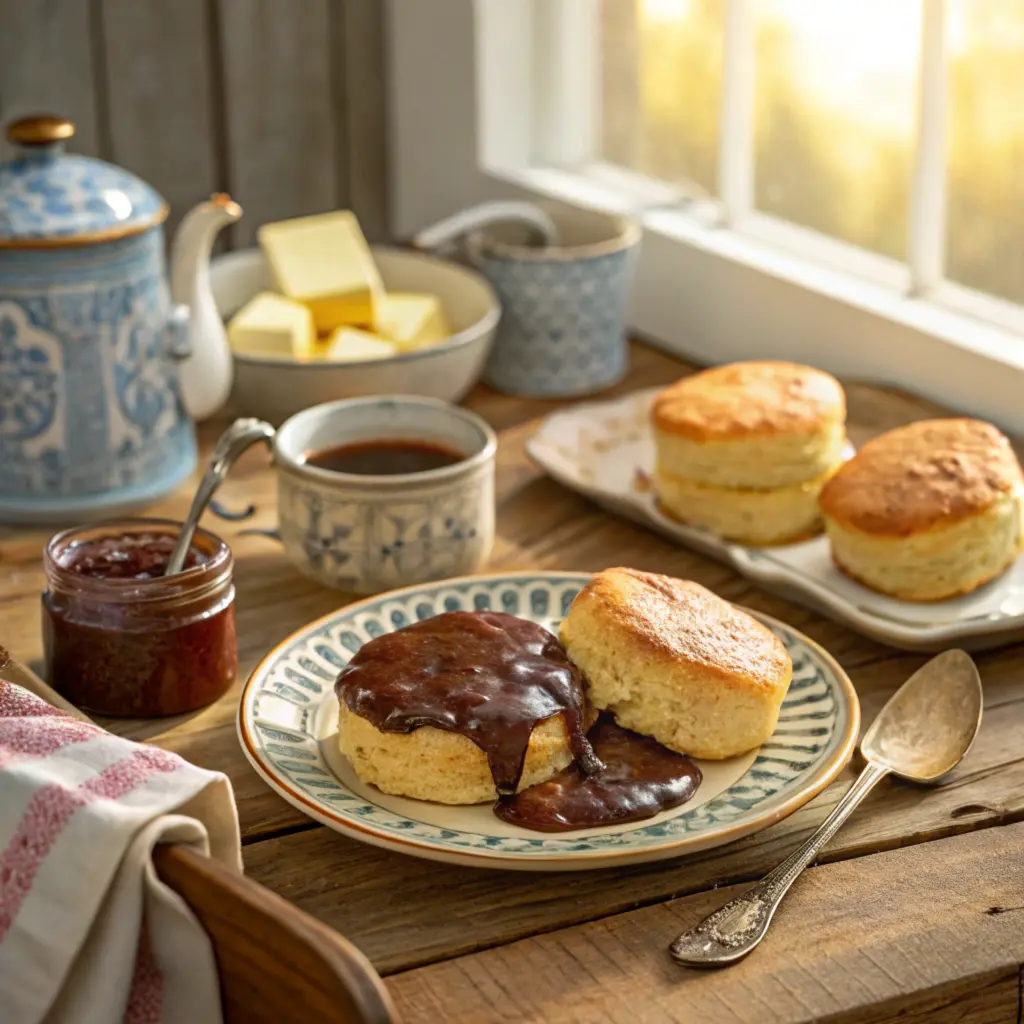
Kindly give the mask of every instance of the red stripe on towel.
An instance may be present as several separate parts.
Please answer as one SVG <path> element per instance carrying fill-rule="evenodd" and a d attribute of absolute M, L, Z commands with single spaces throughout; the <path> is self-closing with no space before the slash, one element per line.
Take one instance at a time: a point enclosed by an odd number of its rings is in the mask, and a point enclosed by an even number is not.
<path fill-rule="evenodd" d="M 184 763 L 176 756 L 154 748 L 134 751 L 131 756 L 108 767 L 73 790 L 51 783 L 39 788 L 29 802 L 15 831 L 0 858 L 0 943 L 5 937 L 33 883 L 42 864 L 77 809 L 100 799 L 118 800 L 157 773 L 173 771 Z"/>
<path fill-rule="evenodd" d="M 140 932 L 137 952 L 127 1005 L 121 1024 L 160 1024 L 163 1010 L 163 976 L 153 951 L 149 936 L 147 918 L 144 916 Z"/>
<path fill-rule="evenodd" d="M 0 680 L 0 717 L 37 717 L 41 716 L 67 718 L 73 717 L 65 712 L 49 704 L 28 691 L 5 680 Z"/>
<path fill-rule="evenodd" d="M 84 742 L 103 734 L 103 730 L 98 726 L 67 717 L 59 718 L 0 718 L 0 769 L 18 756 L 44 757 L 54 753 L 67 745 Z"/>

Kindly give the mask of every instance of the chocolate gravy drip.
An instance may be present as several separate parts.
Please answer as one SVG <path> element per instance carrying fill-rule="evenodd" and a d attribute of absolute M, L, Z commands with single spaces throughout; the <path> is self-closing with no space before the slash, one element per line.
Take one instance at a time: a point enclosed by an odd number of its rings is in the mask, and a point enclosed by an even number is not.
<path fill-rule="evenodd" d="M 606 767 L 587 777 L 574 764 L 551 779 L 498 802 L 494 809 L 496 815 L 506 822 L 537 831 L 558 832 L 612 825 L 649 818 L 662 811 L 679 805 L 692 798 L 701 780 L 701 770 L 687 757 L 674 752 L 651 739 L 621 728 L 603 715 L 589 732 L 588 737 L 596 754 Z"/>
<path fill-rule="evenodd" d="M 425 724 L 466 736 L 486 754 L 498 794 L 513 795 L 520 779 L 530 738 L 536 724 L 561 713 L 568 732 L 570 750 L 586 774 L 602 769 L 584 733 L 582 678 L 554 636 L 537 624 L 501 612 L 459 612 L 444 613 L 366 642 L 339 675 L 335 691 L 350 710 L 385 732 L 408 733 Z"/>

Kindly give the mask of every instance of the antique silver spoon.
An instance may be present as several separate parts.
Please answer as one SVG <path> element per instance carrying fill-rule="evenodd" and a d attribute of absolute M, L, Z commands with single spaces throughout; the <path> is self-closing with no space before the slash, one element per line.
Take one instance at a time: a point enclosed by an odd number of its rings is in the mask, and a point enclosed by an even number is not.
<path fill-rule="evenodd" d="M 269 423 L 253 418 L 241 418 L 234 421 L 219 438 L 206 471 L 200 483 L 169 560 L 165 575 L 171 575 L 182 570 L 199 521 L 207 505 L 237 459 L 248 447 L 261 440 L 271 446 L 276 431 Z"/>
<path fill-rule="evenodd" d="M 674 960 L 688 967 L 711 967 L 731 965 L 751 952 L 763 939 L 779 904 L 803 869 L 807 867 L 874 786 L 890 773 L 912 782 L 931 784 L 953 769 L 968 751 L 980 726 L 982 711 L 982 689 L 978 671 L 970 656 L 960 650 L 950 650 L 932 659 L 910 677 L 885 705 L 863 738 L 859 749 L 868 765 L 816 833 L 765 878 L 679 936 L 669 947 Z"/>

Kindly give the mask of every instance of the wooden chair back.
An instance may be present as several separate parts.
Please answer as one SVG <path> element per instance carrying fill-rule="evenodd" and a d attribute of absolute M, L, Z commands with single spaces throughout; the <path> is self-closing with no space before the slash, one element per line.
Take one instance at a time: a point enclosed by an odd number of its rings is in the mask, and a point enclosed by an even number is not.
<path fill-rule="evenodd" d="M 225 1024 L 397 1024 L 398 1016 L 383 983 L 365 956 L 340 935 L 258 884 L 183 846 L 166 844 L 154 849 L 154 861 L 159 877 L 185 900 L 209 935 L 218 964 Z"/>

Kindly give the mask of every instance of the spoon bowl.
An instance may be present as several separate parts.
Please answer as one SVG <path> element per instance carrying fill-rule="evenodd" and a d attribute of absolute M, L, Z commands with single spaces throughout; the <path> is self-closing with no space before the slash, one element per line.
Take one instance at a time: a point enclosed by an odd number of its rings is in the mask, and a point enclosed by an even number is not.
<path fill-rule="evenodd" d="M 935 783 L 957 766 L 969 750 L 980 726 L 983 699 L 980 675 L 972 659 L 963 651 L 953 649 L 938 655 L 912 675 L 885 705 L 863 737 L 860 747 L 864 759 L 885 767 L 894 774 L 906 780 L 922 784 Z"/>

